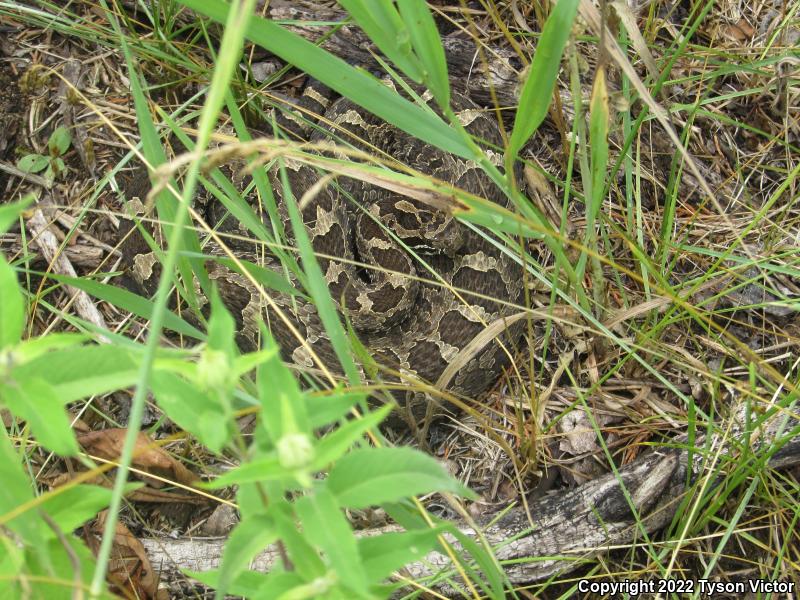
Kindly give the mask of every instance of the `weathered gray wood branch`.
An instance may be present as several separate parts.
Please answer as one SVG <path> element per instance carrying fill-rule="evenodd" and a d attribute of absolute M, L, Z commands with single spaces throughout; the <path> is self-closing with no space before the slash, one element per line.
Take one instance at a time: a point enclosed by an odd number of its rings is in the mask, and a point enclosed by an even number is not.
<path fill-rule="evenodd" d="M 512 583 L 520 584 L 543 580 L 555 574 L 567 572 L 613 546 L 628 544 L 642 537 L 642 530 L 650 534 L 671 522 L 687 491 L 687 483 L 693 485 L 711 473 L 707 486 L 715 485 L 713 465 L 725 460 L 740 460 L 745 437 L 742 419 L 725 434 L 716 434 L 706 446 L 702 436 L 695 440 L 690 458 L 685 436 L 678 437 L 670 447 L 653 450 L 618 470 L 618 475 L 611 473 L 573 489 L 545 496 L 530 505 L 531 521 L 522 508 L 513 508 L 501 519 L 484 530 L 483 534 L 491 544 L 500 546 L 495 555 L 501 560 L 526 559 L 524 563 L 505 565 L 505 572 Z M 212 569 L 219 565 L 225 540 L 221 538 L 180 540 L 162 539 L 143 539 L 154 568 L 165 572 L 180 568 L 201 571 Z M 800 414 L 783 411 L 758 430 L 750 433 L 751 444 L 759 457 L 769 457 L 765 464 L 770 468 L 784 468 L 800 464 Z M 447 556 L 439 552 L 432 552 L 421 562 L 407 566 L 406 576 L 414 580 L 420 580 L 450 566 Z M 276 548 L 270 547 L 257 557 L 251 568 L 268 572 L 279 559 Z M 399 530 L 395 526 L 359 532 L 360 536 Z M 464 534 L 474 537 L 476 531 L 467 527 L 460 527 Z M 505 543 L 509 539 L 522 535 L 515 542 Z M 458 545 L 451 537 L 450 542 L 458 549 Z M 696 451 L 705 446 L 707 451 Z"/>
<path fill-rule="evenodd" d="M 53 209 L 49 202 L 40 202 L 27 221 L 27 226 L 42 255 L 52 266 L 54 272 L 76 278 L 77 274 L 67 255 L 60 251 L 61 243 L 51 230 L 49 217 L 45 217 L 45 212 L 51 213 Z M 66 289 L 70 292 L 77 313 L 87 321 L 92 323 L 102 330 L 108 329 L 103 316 L 87 293 L 73 286 L 66 285 Z"/>
<path fill-rule="evenodd" d="M 93 245 L 80 243 L 66 246 L 63 251 L 68 261 L 75 266 L 85 268 L 97 268 L 102 262 L 104 255 L 104 249 Z M 47 264 L 47 259 L 41 252 L 38 243 L 34 242 L 23 244 L 20 235 L 7 234 L 0 236 L 0 249 L 8 255 L 14 257 L 27 252 L 33 252 L 31 258 L 37 265 L 41 263 Z"/>

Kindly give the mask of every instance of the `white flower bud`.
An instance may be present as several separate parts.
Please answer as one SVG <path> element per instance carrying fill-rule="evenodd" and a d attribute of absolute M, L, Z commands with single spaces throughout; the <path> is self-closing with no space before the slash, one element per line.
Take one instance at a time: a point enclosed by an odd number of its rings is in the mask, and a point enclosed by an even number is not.
<path fill-rule="evenodd" d="M 228 384 L 230 377 L 230 366 L 227 355 L 222 351 L 205 348 L 200 357 L 197 364 L 197 378 L 199 383 L 206 389 L 216 389 L 224 387 Z"/>
<path fill-rule="evenodd" d="M 311 438 L 306 433 L 289 433 L 282 436 L 278 441 L 276 445 L 277 452 L 280 465 L 288 469 L 299 469 L 305 467 L 310 463 L 314 455 L 314 450 Z"/>

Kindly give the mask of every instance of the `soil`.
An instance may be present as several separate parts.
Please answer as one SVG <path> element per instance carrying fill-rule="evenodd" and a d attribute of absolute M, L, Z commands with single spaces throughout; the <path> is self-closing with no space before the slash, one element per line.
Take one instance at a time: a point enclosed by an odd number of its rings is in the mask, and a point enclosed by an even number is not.
<path fill-rule="evenodd" d="M 18 83 L 18 76 L 11 65 L 0 61 L 0 160 L 7 160 L 14 163 L 12 159 L 16 143 L 17 132 L 22 128 L 23 111 L 22 113 L 23 98 Z M 0 192 L 5 189 L 8 179 L 8 175 L 0 170 Z"/>

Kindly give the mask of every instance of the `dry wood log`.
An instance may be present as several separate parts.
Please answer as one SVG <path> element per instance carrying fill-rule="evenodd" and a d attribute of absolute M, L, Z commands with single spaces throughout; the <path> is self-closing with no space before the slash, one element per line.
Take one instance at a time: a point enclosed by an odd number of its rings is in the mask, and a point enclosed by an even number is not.
<path fill-rule="evenodd" d="M 586 560 L 605 551 L 610 547 L 628 544 L 642 538 L 642 530 L 650 534 L 670 523 L 690 487 L 698 483 L 707 490 L 716 485 L 714 465 L 723 460 L 741 460 L 743 442 L 747 439 L 742 412 L 729 431 L 714 435 L 707 445 L 702 435 L 695 440 L 690 460 L 685 435 L 677 437 L 669 447 L 657 449 L 618 469 L 618 475 L 611 473 L 570 490 L 544 496 L 529 505 L 531 521 L 522 507 L 513 508 L 499 520 L 483 530 L 483 534 L 492 545 L 501 545 L 495 555 L 501 560 L 526 559 L 523 563 L 505 565 L 505 573 L 513 584 L 524 584 L 542 580 L 575 569 Z M 168 539 L 143 539 L 154 568 L 172 574 L 178 569 L 203 571 L 215 568 L 220 564 L 225 538 L 195 538 L 182 540 Z M 800 415 L 794 409 L 779 412 L 759 429 L 749 433 L 749 440 L 758 457 L 768 457 L 764 468 L 786 468 L 800 464 Z M 406 577 L 418 581 L 450 565 L 447 555 L 433 551 L 426 558 L 426 563 L 409 564 L 403 572 Z M 280 560 L 277 548 L 269 547 L 254 560 L 251 569 L 267 572 Z M 370 535 L 399 530 L 392 526 L 380 529 L 363 531 L 357 535 Z M 446 583 L 436 587 L 448 595 L 454 591 Z M 464 534 L 475 537 L 475 530 L 465 526 L 460 528 Z M 459 545 L 451 536 L 450 541 L 459 552 Z M 521 536 L 512 543 L 501 544 L 517 536 Z M 489 515 L 481 521 L 489 522 Z M 697 451 L 705 446 L 707 451 Z"/>
<path fill-rule="evenodd" d="M 103 249 L 94 245 L 79 243 L 65 246 L 63 251 L 68 261 L 74 266 L 91 269 L 97 268 L 102 262 L 105 253 Z M 31 257 L 35 265 L 48 262 L 45 256 L 41 254 L 39 246 L 35 241 L 28 243 L 24 249 L 19 236 L 11 234 L 11 235 L 0 236 L 0 248 L 9 256 L 17 256 L 26 251 L 32 251 L 36 253 Z"/>

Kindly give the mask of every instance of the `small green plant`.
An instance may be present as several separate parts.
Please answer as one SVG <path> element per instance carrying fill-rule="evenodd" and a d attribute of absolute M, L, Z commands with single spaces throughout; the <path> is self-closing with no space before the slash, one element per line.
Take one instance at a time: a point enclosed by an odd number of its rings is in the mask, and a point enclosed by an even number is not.
<path fill-rule="evenodd" d="M 83 589 L 87 589 L 93 566 L 90 550 L 79 540 L 66 534 L 82 524 L 108 505 L 110 492 L 98 486 L 73 484 L 40 495 L 32 484 L 25 466 L 40 445 L 63 456 L 78 457 L 79 449 L 64 406 L 73 399 L 92 394 L 88 369 L 74 369 L 80 364 L 91 365 L 87 352 L 97 357 L 107 349 L 83 343 L 86 337 L 80 334 L 60 334 L 24 339 L 27 309 L 25 296 L 18 282 L 17 269 L 0 256 L 0 406 L 9 425 L 0 428 L 0 479 L 3 483 L 0 504 L 0 597 L 19 597 L 22 593 L 32 598 L 67 598 Z M 6 231 L 32 199 L 27 198 L 20 202 L 0 206 L 0 234 Z M 115 387 L 124 382 L 113 375 L 106 380 Z M 126 359 L 112 350 L 113 360 Z M 46 363 L 51 370 L 45 377 L 43 368 Z M 97 597 L 111 597 L 104 593 Z"/>
<path fill-rule="evenodd" d="M 66 170 L 66 166 L 62 158 L 71 145 L 72 139 L 68 129 L 66 127 L 60 126 L 54 130 L 49 139 L 47 144 L 48 154 L 46 155 L 35 153 L 26 154 L 19 159 L 16 166 L 21 170 L 27 173 L 34 174 L 44 172 L 45 179 L 52 183 L 62 173 Z"/>
<path fill-rule="evenodd" d="M 211 488 L 238 485 L 237 499 L 243 520 L 232 533 L 219 569 L 194 575 L 216 589 L 220 597 L 226 592 L 258 597 L 311 598 L 383 598 L 398 586 L 384 583 L 395 570 L 441 546 L 441 533 L 460 534 L 452 525 L 436 522 L 432 524 L 414 515 L 409 497 L 441 490 L 469 497 L 475 496 L 432 458 L 410 448 L 374 447 L 362 439 L 388 415 L 391 406 L 360 413 L 353 408 L 364 405 L 365 396 L 338 389 L 324 395 L 301 390 L 290 369 L 281 362 L 277 346 L 265 329 L 263 350 L 240 355 L 234 341 L 235 321 L 215 293 L 205 342 L 188 351 L 160 349 L 155 356 L 149 388 L 169 416 L 215 453 L 227 450 L 240 457 L 240 465 L 206 484 Z M 79 333 L 52 334 L 24 339 L 28 303 L 18 280 L 18 269 L 0 254 L 0 409 L 6 410 L 10 425 L 0 429 L 0 581 L 0 597 L 69 598 L 91 589 L 89 579 L 98 566 L 83 540 L 69 534 L 112 502 L 112 490 L 74 482 L 42 493 L 32 486 L 25 465 L 40 448 L 82 461 L 65 405 L 87 397 L 137 384 L 144 353 L 142 346 L 114 343 L 98 346 Z M 344 511 L 380 505 L 406 525 L 406 530 L 358 539 Z M 260 417 L 250 445 L 244 444 L 232 418 L 246 387 L 256 392 L 247 403 L 260 407 Z M 258 551 L 281 540 L 288 560 L 268 574 L 250 572 L 247 567 Z M 32 199 L 0 206 L 0 233 L 6 231 Z M 238 385 L 254 369 L 256 387 Z M 488 559 L 480 548 L 472 548 L 473 556 L 485 564 Z M 93 597 L 112 597 L 100 585 Z M 318 436 L 336 422 L 340 427 Z M 134 488 L 126 482 L 123 493 Z"/>

